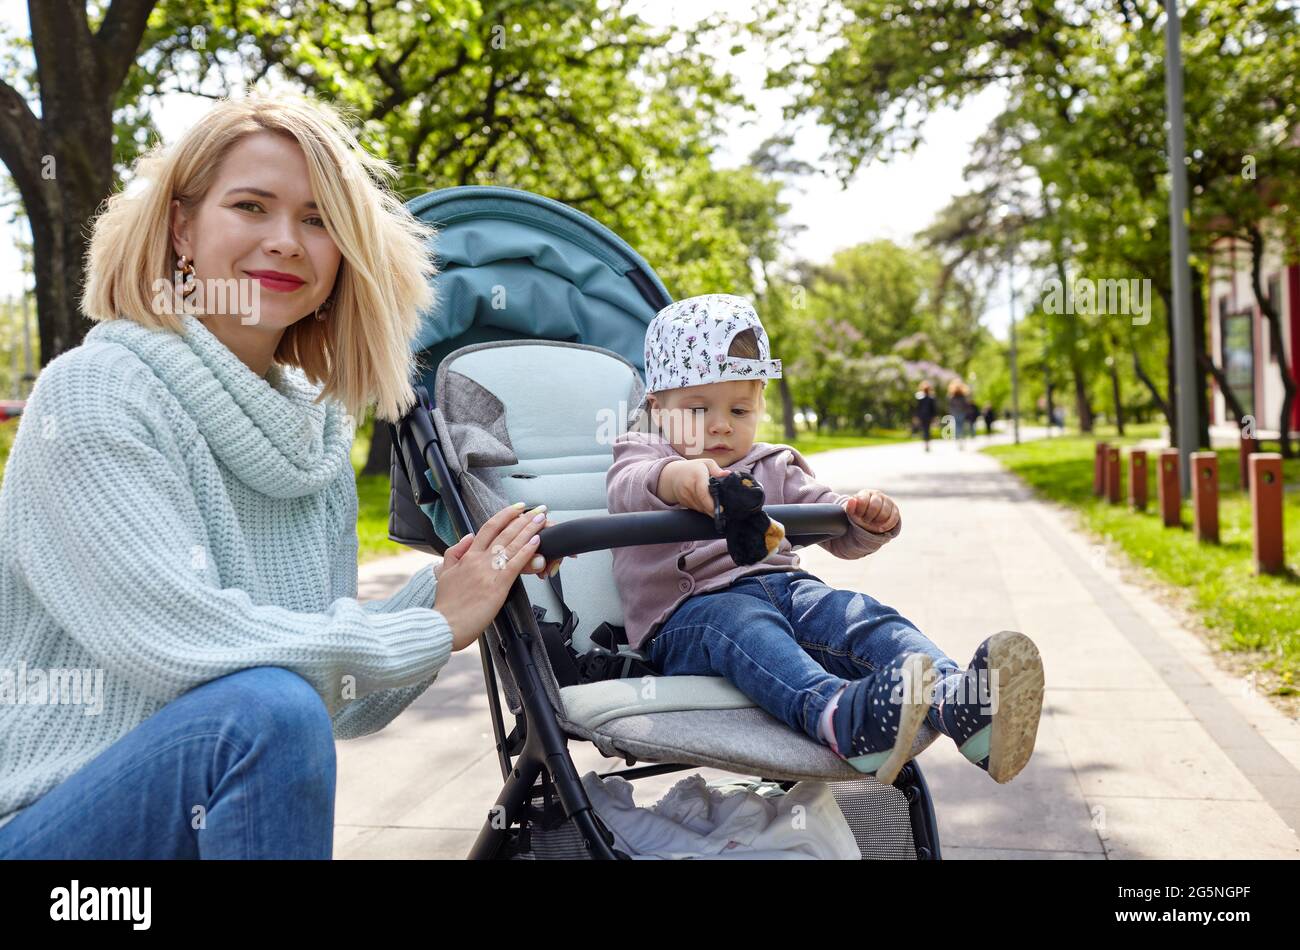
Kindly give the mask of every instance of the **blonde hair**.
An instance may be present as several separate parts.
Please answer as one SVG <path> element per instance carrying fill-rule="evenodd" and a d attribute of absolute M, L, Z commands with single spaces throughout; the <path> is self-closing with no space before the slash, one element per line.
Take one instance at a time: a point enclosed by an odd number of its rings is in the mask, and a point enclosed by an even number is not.
<path fill-rule="evenodd" d="M 328 396 L 340 401 L 358 421 L 371 403 L 378 417 L 395 422 L 416 400 L 410 381 L 416 366 L 410 345 L 435 297 L 430 282 L 436 271 L 429 249 L 434 230 L 413 217 L 384 183 L 397 179 L 397 169 L 363 149 L 337 108 L 306 96 L 275 94 L 222 100 L 170 148 L 158 143 L 139 159 L 134 170 L 143 187 L 112 194 L 93 224 L 81 310 L 93 322 L 127 318 L 147 326 L 183 332 L 182 319 L 153 305 L 157 280 L 173 281 L 175 262 L 170 228 L 172 199 L 178 199 L 188 214 L 205 198 L 228 151 L 247 136 L 264 131 L 289 137 L 301 147 L 306 159 L 312 192 L 341 257 L 327 320 L 301 319 L 285 329 L 273 358 L 276 362 L 299 367 L 313 383 L 325 383 L 318 401 Z"/>

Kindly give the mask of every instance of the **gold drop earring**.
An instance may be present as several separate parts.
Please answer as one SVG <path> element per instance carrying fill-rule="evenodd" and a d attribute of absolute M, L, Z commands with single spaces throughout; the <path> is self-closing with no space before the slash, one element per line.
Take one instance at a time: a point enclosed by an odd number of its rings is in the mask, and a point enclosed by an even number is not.
<path fill-rule="evenodd" d="M 331 295 L 317 307 L 314 313 L 315 320 L 322 322 L 327 318 L 333 306 L 333 296 Z"/>
<path fill-rule="evenodd" d="M 176 276 L 180 280 L 174 280 L 174 284 L 179 282 L 183 301 L 188 299 L 193 293 L 197 286 L 197 282 L 192 260 L 182 253 L 176 263 Z"/>

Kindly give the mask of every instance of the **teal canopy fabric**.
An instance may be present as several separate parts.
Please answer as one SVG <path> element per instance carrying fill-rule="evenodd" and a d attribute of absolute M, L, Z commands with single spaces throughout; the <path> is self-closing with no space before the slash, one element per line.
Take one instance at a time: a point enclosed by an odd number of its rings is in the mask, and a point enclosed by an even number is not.
<path fill-rule="evenodd" d="M 615 234 L 590 217 L 551 199 L 508 188 L 470 186 L 436 190 L 406 204 L 413 215 L 439 228 L 430 250 L 441 270 L 433 280 L 438 296 L 434 306 L 425 316 L 414 346 L 424 367 L 421 381 L 432 394 L 434 373 L 445 354 L 468 344 L 505 339 L 547 339 L 582 343 L 613 350 L 644 372 L 643 351 L 645 330 L 652 317 L 672 299 L 651 266 Z"/>

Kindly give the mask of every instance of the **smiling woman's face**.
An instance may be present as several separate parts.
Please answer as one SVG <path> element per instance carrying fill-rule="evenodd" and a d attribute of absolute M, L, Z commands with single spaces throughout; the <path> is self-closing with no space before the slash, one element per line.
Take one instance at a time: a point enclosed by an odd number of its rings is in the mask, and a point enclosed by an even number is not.
<path fill-rule="evenodd" d="M 172 234 L 175 252 L 191 258 L 196 278 L 206 287 L 209 280 L 244 281 L 244 297 L 250 299 L 251 282 L 258 283 L 258 310 L 255 321 L 244 315 L 223 318 L 276 334 L 314 312 L 333 290 L 342 255 L 326 228 L 311 189 L 306 159 L 299 145 L 289 137 L 263 131 L 243 138 L 226 154 L 212 186 L 189 220 L 176 200 L 172 207 Z M 204 310 L 215 313 L 210 304 Z"/>

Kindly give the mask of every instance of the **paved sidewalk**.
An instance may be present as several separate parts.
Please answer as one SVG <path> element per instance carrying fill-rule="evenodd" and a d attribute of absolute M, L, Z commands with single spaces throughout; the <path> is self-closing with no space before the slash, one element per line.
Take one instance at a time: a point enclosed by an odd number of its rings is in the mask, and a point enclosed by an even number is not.
<path fill-rule="evenodd" d="M 990 457 L 944 442 L 927 454 L 916 444 L 833 451 L 811 459 L 820 479 L 843 492 L 876 486 L 897 499 L 904 531 L 880 553 L 859 561 L 841 561 L 817 548 L 803 553 L 803 566 L 833 585 L 862 589 L 899 610 L 964 667 L 981 639 L 1004 628 L 1032 635 L 1043 653 L 1048 687 L 1034 758 L 1014 782 L 999 787 L 941 738 L 919 760 L 933 792 L 944 858 L 1300 858 L 1300 722 L 1288 718 L 1216 666 L 1210 649 L 1124 575 L 1122 564 L 1069 527 L 1070 515 L 1034 499 Z M 336 857 L 464 857 L 500 787 L 478 654 L 471 649 L 455 655 L 434 686 L 383 733 L 339 744 Z M 361 598 L 384 596 L 429 559 L 415 553 L 363 566 Z M 578 772 L 615 770 L 622 762 L 601 757 L 589 744 L 573 743 Z M 650 805 L 686 773 L 637 782 L 637 802 Z"/>

